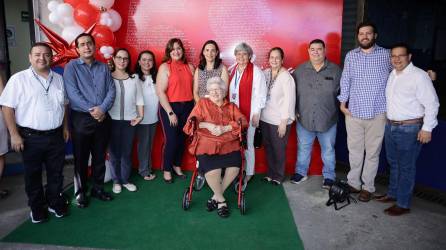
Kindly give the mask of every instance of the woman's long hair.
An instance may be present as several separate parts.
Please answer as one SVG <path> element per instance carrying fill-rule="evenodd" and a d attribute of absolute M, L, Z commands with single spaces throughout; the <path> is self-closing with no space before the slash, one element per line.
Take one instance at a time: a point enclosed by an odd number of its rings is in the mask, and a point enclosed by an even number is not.
<path fill-rule="evenodd" d="M 177 43 L 181 48 L 183 52 L 183 54 L 180 60 L 182 63 L 187 64 L 187 60 L 186 58 L 184 46 L 182 42 L 179 38 L 171 38 L 166 45 L 165 52 L 165 54 L 162 61 L 163 63 L 171 60 L 170 53 L 174 48 L 174 44 Z"/>
<path fill-rule="evenodd" d="M 219 48 L 217 44 L 214 40 L 209 40 L 205 42 L 201 50 L 199 59 L 199 63 L 198 68 L 201 70 L 205 70 L 206 66 L 206 60 L 203 54 L 205 47 L 209 44 L 210 44 L 214 45 L 217 51 L 217 52 L 214 64 L 214 69 L 218 69 L 219 68 L 222 61 L 220 57 L 220 52 Z"/>
<path fill-rule="evenodd" d="M 140 65 L 139 62 L 143 54 L 150 54 L 152 57 L 153 61 L 153 65 L 151 69 L 149 71 L 151 76 L 155 83 L 156 78 L 157 74 L 157 67 L 155 59 L 155 56 L 153 52 L 149 50 L 145 50 L 139 53 L 137 61 L 135 65 L 135 72 L 138 76 L 140 80 L 145 81 L 145 77 Z"/>

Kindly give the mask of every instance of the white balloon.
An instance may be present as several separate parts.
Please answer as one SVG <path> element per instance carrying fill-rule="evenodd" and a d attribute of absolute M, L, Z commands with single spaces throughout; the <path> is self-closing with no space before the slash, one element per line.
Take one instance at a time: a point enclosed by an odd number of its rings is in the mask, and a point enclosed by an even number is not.
<path fill-rule="evenodd" d="M 52 12 L 56 11 L 57 8 L 60 3 L 60 2 L 54 0 L 49 2 L 48 2 L 47 6 L 50 11 Z"/>
<path fill-rule="evenodd" d="M 107 50 L 109 51 L 106 51 L 110 54 L 113 54 L 114 52 L 114 51 L 113 47 L 109 46 L 107 46 Z"/>
<path fill-rule="evenodd" d="M 80 26 L 76 25 L 72 25 L 64 28 L 61 35 L 68 43 L 71 43 L 77 36 L 83 32 L 84 32 L 84 29 Z"/>
<path fill-rule="evenodd" d="M 61 22 L 59 22 L 61 18 L 60 17 L 56 12 L 52 12 L 48 15 L 50 16 L 48 17 L 50 22 L 54 24 L 58 24 Z"/>
<path fill-rule="evenodd" d="M 119 13 L 116 11 L 112 9 L 111 9 L 107 11 L 110 15 L 112 20 L 112 24 L 110 26 L 111 31 L 114 32 L 118 30 L 121 27 L 122 23 L 122 19 Z"/>
<path fill-rule="evenodd" d="M 73 16 L 73 9 L 71 5 L 66 3 L 62 3 L 57 6 L 57 13 L 61 16 Z"/>
<path fill-rule="evenodd" d="M 107 9 L 111 8 L 113 5 L 114 4 L 114 0 L 90 0 L 89 2 L 90 4 L 99 8 L 103 7 Z"/>
<path fill-rule="evenodd" d="M 103 54 L 105 54 L 107 50 L 106 46 L 102 46 L 101 48 L 100 46 L 100 52 Z"/>
<path fill-rule="evenodd" d="M 64 17 L 63 16 L 62 21 L 64 27 L 72 26 L 74 23 L 74 18 L 71 16 L 66 16 L 68 17 Z"/>

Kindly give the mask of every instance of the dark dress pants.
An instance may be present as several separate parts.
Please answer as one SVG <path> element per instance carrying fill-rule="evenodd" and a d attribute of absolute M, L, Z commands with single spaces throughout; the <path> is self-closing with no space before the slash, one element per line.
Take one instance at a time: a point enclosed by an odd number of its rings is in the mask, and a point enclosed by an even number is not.
<path fill-rule="evenodd" d="M 183 127 L 185 126 L 188 117 L 192 110 L 194 106 L 194 101 L 189 101 L 187 102 L 169 102 L 172 108 L 178 119 L 178 123 L 176 127 L 171 126 L 169 120 L 169 116 L 161 106 L 159 108 L 159 115 L 164 135 L 163 159 L 162 166 L 163 171 L 172 171 L 173 166 L 181 166 L 181 163 L 185 146 L 185 134 L 183 131 Z"/>
<path fill-rule="evenodd" d="M 29 133 L 24 131 L 19 131 L 24 141 L 24 149 L 22 153 L 23 160 L 25 171 L 25 190 L 28 197 L 28 204 L 33 211 L 44 209 L 47 204 L 53 208 L 61 206 L 64 201 L 61 195 L 63 186 L 63 170 L 65 155 L 65 146 L 62 129 L 60 128 L 52 133 L 38 135 Z M 42 184 L 42 175 L 43 165 L 45 167 L 47 178 L 47 183 L 45 193 Z"/>
<path fill-rule="evenodd" d="M 105 162 L 106 152 L 110 136 L 111 126 L 111 117 L 106 113 L 106 118 L 101 122 L 99 122 L 92 117 L 89 113 L 79 112 L 71 110 L 71 116 L 72 138 L 74 151 L 75 173 L 75 184 L 77 188 L 76 193 L 80 193 L 81 192 L 85 194 L 88 190 L 87 184 L 88 170 L 88 164 L 90 153 L 92 158 L 91 163 L 91 171 L 93 183 L 93 188 L 96 190 L 103 190 L 105 171 Z"/>
<path fill-rule="evenodd" d="M 278 135 L 278 126 L 274 125 L 261 121 L 260 120 L 261 131 L 262 129 L 263 143 L 265 150 L 268 168 L 267 172 L 267 176 L 273 179 L 281 182 L 284 180 L 285 172 L 286 148 L 288 141 L 291 125 L 287 125 L 285 134 L 281 139 Z"/>

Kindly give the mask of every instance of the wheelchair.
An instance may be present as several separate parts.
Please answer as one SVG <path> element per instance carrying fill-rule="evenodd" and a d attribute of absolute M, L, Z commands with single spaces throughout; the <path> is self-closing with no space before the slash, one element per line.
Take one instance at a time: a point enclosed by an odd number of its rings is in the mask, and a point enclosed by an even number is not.
<path fill-rule="evenodd" d="M 244 215 L 246 211 L 245 193 L 244 188 L 247 185 L 244 185 L 245 175 L 244 167 L 245 167 L 244 151 L 247 147 L 246 134 L 247 132 L 245 128 L 239 134 L 240 147 L 240 151 L 242 156 L 242 163 L 240 169 L 239 174 L 234 181 L 235 183 L 234 187 L 237 194 L 237 204 L 240 211 L 241 215 Z M 197 165 L 193 172 L 189 185 L 185 189 L 182 198 L 182 208 L 186 211 L 189 209 L 192 201 L 192 196 L 194 191 L 200 191 L 204 184 L 204 180 L 199 180 L 199 163 L 197 159 Z M 197 122 L 194 117 L 187 122 L 193 123 L 193 135 L 189 137 L 192 139 L 196 134 L 197 127 Z M 237 122 L 241 125 L 241 121 Z"/>

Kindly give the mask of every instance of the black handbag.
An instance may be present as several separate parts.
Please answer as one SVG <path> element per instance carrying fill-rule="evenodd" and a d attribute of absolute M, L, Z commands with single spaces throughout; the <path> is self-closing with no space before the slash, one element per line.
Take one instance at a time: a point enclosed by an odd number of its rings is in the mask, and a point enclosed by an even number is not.
<path fill-rule="evenodd" d="M 262 147 L 262 141 L 263 139 L 261 130 L 260 126 L 256 128 L 254 136 L 254 147 L 257 149 Z"/>

